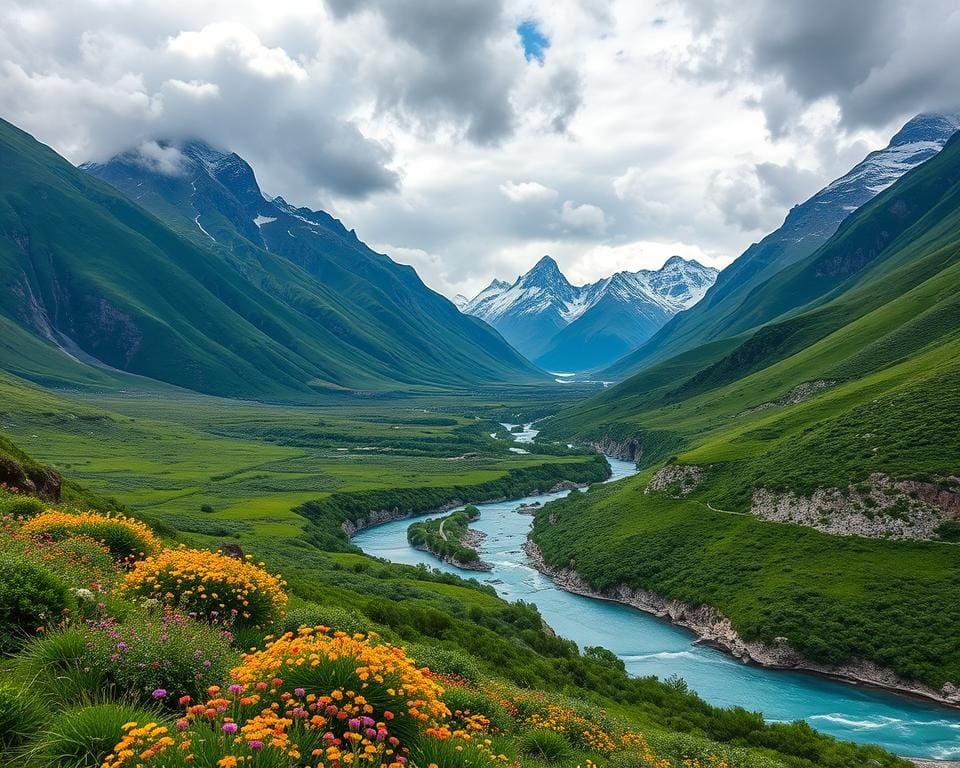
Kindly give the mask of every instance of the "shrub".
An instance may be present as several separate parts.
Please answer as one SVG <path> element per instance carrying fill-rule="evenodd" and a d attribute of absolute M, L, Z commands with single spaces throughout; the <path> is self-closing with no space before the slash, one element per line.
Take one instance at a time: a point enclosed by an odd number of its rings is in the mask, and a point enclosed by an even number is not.
<path fill-rule="evenodd" d="M 168 610 L 158 614 L 135 612 L 121 624 L 109 618 L 90 624 L 83 629 L 85 641 L 84 667 L 101 674 L 106 687 L 118 696 L 132 696 L 143 702 L 176 707 L 179 697 L 186 695 L 196 698 L 204 694 L 209 685 L 221 682 L 238 658 L 230 646 L 232 636 L 225 628 L 192 621 L 183 615 Z"/>
<path fill-rule="evenodd" d="M 424 739 L 412 752 L 413 764 L 417 766 L 442 766 L 442 768 L 479 768 L 486 766 L 506 764 L 506 760 L 500 757 L 499 745 L 488 738 L 479 738 L 475 735 L 461 732 L 454 734 L 443 732 L 431 738 Z"/>
<path fill-rule="evenodd" d="M 304 626 L 308 627 L 325 626 L 335 631 L 341 631 L 351 635 L 366 632 L 369 628 L 370 622 L 362 614 L 337 607 L 320 605 L 313 603 L 304 603 L 287 610 L 282 623 L 283 630 L 293 632 Z"/>
<path fill-rule="evenodd" d="M 453 719 L 462 723 L 466 726 L 474 724 L 473 720 L 478 717 L 485 721 L 485 726 L 483 730 L 493 733 L 501 733 L 510 730 L 513 723 L 509 714 L 498 701 L 481 691 L 456 685 L 451 685 L 446 688 L 442 697 L 444 702 L 451 711 Z"/>
<path fill-rule="evenodd" d="M 58 715 L 40 738 L 37 751 L 40 762 L 47 768 L 99 768 L 121 738 L 124 725 L 130 722 L 152 722 L 156 716 L 147 711 L 126 704 L 106 703 L 69 710 Z"/>
<path fill-rule="evenodd" d="M 13 552 L 0 552 L 0 648 L 16 646 L 24 637 L 33 635 L 60 619 L 70 604 L 69 594 L 66 585 L 51 571 L 25 555 Z"/>
<path fill-rule="evenodd" d="M 545 729 L 538 729 L 531 731 L 524 735 L 520 743 L 520 748 L 523 754 L 551 763 L 563 763 L 571 757 L 571 749 L 563 735 L 554 731 Z"/>
<path fill-rule="evenodd" d="M 429 668 L 433 673 L 446 676 L 461 678 L 469 682 L 477 682 L 481 677 L 481 670 L 474 657 L 458 649 L 450 649 L 439 645 L 417 644 L 409 647 L 408 651 L 419 666 Z"/>
<path fill-rule="evenodd" d="M 17 748 L 36 733 L 45 720 L 45 707 L 28 690 L 0 684 L 0 751 L 4 752 Z"/>
<path fill-rule="evenodd" d="M 193 616 L 213 620 L 228 617 L 239 625 L 263 626 L 275 620 L 282 612 L 288 598 L 283 589 L 285 582 L 251 562 L 238 560 L 219 553 L 182 547 L 168 549 L 136 563 L 121 585 L 121 594 L 153 598 Z"/>
<path fill-rule="evenodd" d="M 947 520 L 941 523 L 936 530 L 936 533 L 940 539 L 951 542 L 960 542 L 960 520 L 954 519 L 952 520 Z"/>
<path fill-rule="evenodd" d="M 106 545 L 114 557 L 119 560 L 130 559 L 152 554 L 160 550 L 161 542 L 145 523 L 122 515 L 105 515 L 89 512 L 74 514 L 50 510 L 31 519 L 23 526 L 22 531 L 30 535 L 46 535 L 58 540 L 77 535 L 85 535 Z"/>
<path fill-rule="evenodd" d="M 333 635 L 305 628 L 296 634 L 286 633 L 263 650 L 246 655 L 230 675 L 233 681 L 226 691 L 212 686 L 209 701 L 188 705 L 175 733 L 148 725 L 132 726 L 104 764 L 105 768 L 138 765 L 172 768 L 185 761 L 197 766 L 235 765 L 252 757 L 262 766 L 313 764 L 318 757 L 327 764 L 394 764 L 439 720 L 449 713 L 440 700 L 441 688 L 428 675 L 417 669 L 402 649 L 361 636 Z"/>
<path fill-rule="evenodd" d="M 14 517 L 29 517 L 43 511 L 44 507 L 43 503 L 36 498 L 12 494 L 2 493 L 0 496 L 0 515 L 8 515 Z"/>

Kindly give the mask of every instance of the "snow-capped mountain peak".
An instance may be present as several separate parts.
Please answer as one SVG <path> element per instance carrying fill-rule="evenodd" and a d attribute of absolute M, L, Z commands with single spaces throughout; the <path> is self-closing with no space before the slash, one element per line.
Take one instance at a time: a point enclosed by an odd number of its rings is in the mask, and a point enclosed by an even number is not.
<path fill-rule="evenodd" d="M 547 349 L 554 336 L 581 321 L 591 325 L 602 321 L 605 311 L 618 313 L 618 323 L 624 323 L 623 315 L 636 316 L 645 333 L 657 328 L 674 314 L 695 304 L 712 284 L 718 274 L 716 270 L 674 255 L 658 270 L 625 271 L 583 286 L 574 286 L 563 275 L 554 259 L 546 255 L 511 284 L 496 280 L 460 309 L 465 313 L 475 315 L 495 327 L 522 352 L 532 358 Z M 632 343 L 635 329 L 627 329 L 625 333 Z"/>

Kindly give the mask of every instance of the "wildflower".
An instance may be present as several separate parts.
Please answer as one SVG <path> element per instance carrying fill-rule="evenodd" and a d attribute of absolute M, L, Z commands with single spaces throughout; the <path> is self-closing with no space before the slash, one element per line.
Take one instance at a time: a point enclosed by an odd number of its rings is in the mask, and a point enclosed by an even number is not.
<path fill-rule="evenodd" d="M 152 696 L 156 699 L 162 699 L 166 697 L 168 693 L 165 689 L 161 688 L 157 688 L 152 692 Z"/>
<path fill-rule="evenodd" d="M 237 724 L 233 722 L 227 722 L 223 724 L 222 729 L 225 733 L 230 734 L 234 734 L 237 732 L 238 728 Z"/>

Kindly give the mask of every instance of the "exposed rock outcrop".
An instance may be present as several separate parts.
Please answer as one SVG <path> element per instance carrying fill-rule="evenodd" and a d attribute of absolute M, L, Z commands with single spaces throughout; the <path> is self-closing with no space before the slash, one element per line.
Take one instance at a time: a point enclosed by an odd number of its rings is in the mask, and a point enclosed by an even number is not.
<path fill-rule="evenodd" d="M 62 489 L 62 478 L 56 471 L 47 467 L 25 467 L 12 458 L 0 456 L 0 483 L 19 492 L 36 496 L 43 500 L 54 502 L 60 500 Z"/>
<path fill-rule="evenodd" d="M 835 535 L 861 536 L 874 538 L 937 539 L 937 529 L 944 521 L 960 518 L 960 490 L 954 477 L 939 482 L 895 481 L 882 473 L 874 473 L 867 482 L 845 488 L 819 488 L 810 496 L 761 488 L 754 490 L 750 513 L 765 520 L 803 525 Z"/>
<path fill-rule="evenodd" d="M 814 380 L 799 384 L 781 397 L 773 401 L 765 402 L 743 411 L 736 415 L 741 416 L 773 408 L 783 407 L 801 402 L 811 398 L 818 393 L 834 385 L 836 382 L 832 380 Z"/>
<path fill-rule="evenodd" d="M 605 437 L 591 442 L 588 444 L 597 451 L 607 456 L 626 461 L 636 461 L 642 456 L 643 450 L 642 444 L 638 438 L 630 438 L 622 440 L 617 440 L 609 437 Z"/>
<path fill-rule="evenodd" d="M 671 464 L 662 468 L 652 477 L 644 491 L 645 495 L 657 491 L 668 493 L 673 498 L 681 498 L 689 495 L 705 480 L 706 472 L 702 467 L 695 465 L 687 465 Z"/>
<path fill-rule="evenodd" d="M 743 640 L 727 617 L 710 606 L 697 606 L 670 599 L 652 591 L 622 585 L 603 590 L 596 590 L 574 570 L 548 565 L 536 544 L 529 540 L 523 545 L 532 567 L 550 577 L 560 588 L 574 593 L 624 604 L 665 619 L 694 633 L 699 641 L 725 651 L 744 662 L 754 663 L 764 667 L 805 671 L 930 699 L 944 704 L 960 707 L 960 689 L 955 683 L 946 683 L 939 691 L 919 682 L 903 679 L 891 670 L 868 661 L 854 661 L 838 665 L 823 664 L 807 659 L 790 646 L 788 637 L 779 637 L 771 644 Z"/>

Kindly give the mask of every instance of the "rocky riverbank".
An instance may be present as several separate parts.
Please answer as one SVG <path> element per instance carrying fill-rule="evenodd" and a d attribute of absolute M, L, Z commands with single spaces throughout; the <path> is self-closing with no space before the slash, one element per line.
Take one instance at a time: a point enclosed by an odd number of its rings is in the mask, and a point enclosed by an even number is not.
<path fill-rule="evenodd" d="M 574 570 L 555 567 L 546 563 L 535 542 L 527 541 L 524 547 L 531 566 L 548 576 L 562 589 L 577 594 L 621 603 L 668 620 L 693 632 L 701 642 L 725 651 L 744 662 L 770 668 L 802 671 L 927 699 L 953 707 L 960 707 L 960 688 L 949 682 L 939 691 L 918 682 L 903 679 L 890 670 L 867 661 L 838 665 L 821 664 L 805 658 L 790 647 L 784 638 L 772 644 L 746 641 L 737 632 L 728 618 L 709 606 L 696 606 L 669 599 L 657 593 L 624 585 L 600 591 L 593 588 Z"/>

